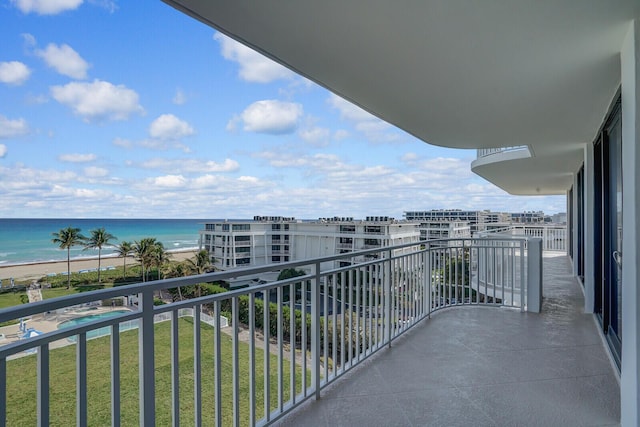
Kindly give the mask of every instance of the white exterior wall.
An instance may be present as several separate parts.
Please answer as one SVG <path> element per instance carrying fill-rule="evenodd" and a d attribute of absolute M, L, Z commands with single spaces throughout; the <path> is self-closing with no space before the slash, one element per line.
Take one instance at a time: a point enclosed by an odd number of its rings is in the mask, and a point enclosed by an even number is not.
<path fill-rule="evenodd" d="M 623 182 L 623 224 L 624 234 L 622 248 L 622 325 L 621 398 L 621 426 L 640 426 L 640 293 L 638 288 L 640 280 L 638 269 L 640 262 L 640 252 L 637 247 L 640 240 L 640 187 L 640 105 L 640 16 L 631 25 L 623 45 L 621 55 L 622 117 L 622 160 Z"/>
<path fill-rule="evenodd" d="M 336 255 L 344 251 L 352 252 L 367 249 L 397 245 L 404 243 L 419 242 L 420 234 L 416 223 L 388 221 L 352 221 L 308 222 L 248 221 L 237 222 L 215 222 L 215 230 L 201 230 L 201 248 L 207 249 L 215 259 L 215 266 L 222 269 L 264 265 L 276 262 L 296 261 L 312 258 Z M 250 236 L 250 243 L 243 245 L 250 248 L 250 263 L 240 265 L 236 263 L 235 249 L 237 236 Z M 233 224 L 250 224 L 251 230 L 233 231 Z M 272 249 L 277 243 L 273 241 L 273 235 L 281 235 L 280 252 Z M 354 232 L 341 232 L 341 226 L 353 226 Z M 367 227 L 380 227 L 380 233 L 367 232 Z M 222 224 L 229 224 L 229 231 L 221 231 Z M 288 245 L 288 252 L 285 252 L 285 236 L 289 236 Z M 272 224 L 280 224 L 281 230 L 272 230 Z M 350 239 L 351 244 L 340 244 L 341 239 Z M 226 236 L 225 245 L 220 249 L 222 236 Z M 273 261 L 273 256 L 280 256 L 280 261 Z M 206 242 L 209 235 L 211 244 Z M 289 230 L 285 230 L 285 225 L 289 225 Z"/>
<path fill-rule="evenodd" d="M 584 264 L 584 307 L 586 313 L 593 313 L 595 302 L 595 268 L 594 264 L 595 256 L 595 220 L 594 216 L 595 204 L 595 186 L 594 147 L 592 143 L 588 143 L 585 149 L 584 172 L 584 192 L 583 196 L 584 206 L 584 242 L 583 246 Z M 577 236 L 574 240 L 574 254 L 577 254 Z M 577 235 L 577 231 L 573 233 L 573 237 Z"/>

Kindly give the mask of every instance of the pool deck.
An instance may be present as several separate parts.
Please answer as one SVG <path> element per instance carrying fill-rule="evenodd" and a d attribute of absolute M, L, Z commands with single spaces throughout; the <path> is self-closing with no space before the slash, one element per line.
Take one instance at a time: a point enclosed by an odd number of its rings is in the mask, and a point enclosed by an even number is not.
<path fill-rule="evenodd" d="M 90 307 L 80 307 L 74 310 L 66 310 L 37 315 L 25 320 L 25 329 L 32 328 L 44 333 L 56 331 L 60 323 L 76 318 L 88 315 L 100 314 L 117 310 L 130 310 L 126 307 L 119 306 L 111 307 L 92 306 Z M 0 327 L 0 333 L 5 338 L 0 338 L 0 346 L 21 340 L 23 333 L 20 329 L 19 324 Z M 51 343 L 50 348 L 60 348 L 74 343 L 65 339 Z"/>

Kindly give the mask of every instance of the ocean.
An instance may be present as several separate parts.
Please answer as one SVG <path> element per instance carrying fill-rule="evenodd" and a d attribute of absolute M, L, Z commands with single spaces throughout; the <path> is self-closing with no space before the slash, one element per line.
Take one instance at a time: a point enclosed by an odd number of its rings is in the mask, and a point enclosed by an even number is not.
<path fill-rule="evenodd" d="M 91 231 L 102 227 L 118 239 L 113 242 L 116 246 L 121 241 L 133 241 L 148 237 L 154 238 L 163 243 L 167 250 L 180 250 L 197 249 L 199 244 L 199 230 L 203 228 L 204 219 L 0 219 L 0 266 L 40 262 L 66 260 L 67 253 L 52 242 L 52 233 L 69 226 L 80 228 L 83 235 L 89 236 Z M 93 258 L 98 256 L 98 250 L 84 250 L 80 245 L 71 249 L 71 259 Z M 104 247 L 102 251 L 102 257 L 114 256 L 113 247 Z"/>

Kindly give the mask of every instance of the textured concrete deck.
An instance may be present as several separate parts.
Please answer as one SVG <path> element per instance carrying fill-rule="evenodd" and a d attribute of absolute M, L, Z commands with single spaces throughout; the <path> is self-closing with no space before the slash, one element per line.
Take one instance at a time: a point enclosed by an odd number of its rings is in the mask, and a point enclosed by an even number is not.
<path fill-rule="evenodd" d="M 544 301 L 541 315 L 504 309 L 473 307 L 454 308 L 436 314 L 394 342 L 391 349 L 382 351 L 324 391 L 320 400 L 310 402 L 278 423 L 284 426 L 556 426 L 607 426 L 619 424 L 619 387 L 617 377 L 591 315 L 583 313 L 583 296 L 577 282 L 571 275 L 567 257 L 544 257 Z"/>

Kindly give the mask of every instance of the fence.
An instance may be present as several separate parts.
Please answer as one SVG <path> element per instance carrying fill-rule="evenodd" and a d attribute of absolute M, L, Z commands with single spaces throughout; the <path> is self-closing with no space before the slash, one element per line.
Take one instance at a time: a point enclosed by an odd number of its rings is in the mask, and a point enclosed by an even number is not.
<path fill-rule="evenodd" d="M 524 239 L 499 237 L 416 243 L 314 259 L 179 278 L 106 289 L 0 310 L 0 322 L 109 298 L 138 294 L 138 311 L 58 330 L 0 347 L 0 425 L 37 425 L 62 424 L 93 425 L 99 423 L 153 425 L 202 425 L 265 425 L 273 422 L 309 398 L 318 398 L 321 390 L 435 312 L 445 308 L 482 305 L 535 311 L 535 298 L 540 289 L 539 276 L 531 275 L 541 264 L 541 253 Z M 274 272 L 288 267 L 305 271 L 303 276 L 154 307 L 154 293 L 164 289 Z M 75 356 L 51 347 L 54 341 L 75 337 Z M 28 372 L 27 364 L 35 369 L 34 381 L 15 381 L 14 371 Z M 87 339 L 91 330 L 109 327 L 110 337 Z M 139 322 L 137 330 L 120 333 L 125 322 Z M 8 361 L 15 354 L 35 349 L 38 354 Z M 73 393 L 59 391 L 58 384 L 76 384 Z M 108 358 L 108 365 L 99 365 L 96 354 Z M 75 365 L 75 375 L 62 368 Z M 109 386 L 96 386 L 96 377 Z M 32 388 L 23 388 L 24 383 L 32 382 Z"/>

